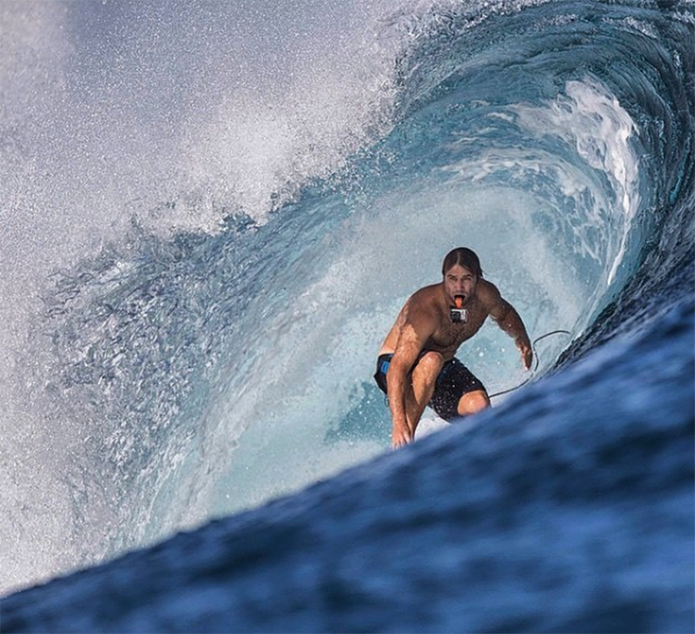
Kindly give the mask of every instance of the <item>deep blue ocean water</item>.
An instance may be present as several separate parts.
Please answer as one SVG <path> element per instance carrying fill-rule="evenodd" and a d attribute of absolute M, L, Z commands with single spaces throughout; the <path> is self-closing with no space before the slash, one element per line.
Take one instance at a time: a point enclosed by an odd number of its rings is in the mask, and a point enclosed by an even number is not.
<path fill-rule="evenodd" d="M 1 365 L 0 632 L 319 631 L 692 632 L 695 628 L 695 7 L 692 2 L 466 2 L 451 0 L 239 2 L 3 0 L 0 73 Z M 521 314 L 536 345 L 537 367 L 525 373 L 510 339 L 488 324 L 458 354 L 495 394 L 493 409 L 446 426 L 428 411 L 415 444 L 391 452 L 389 413 L 371 377 L 376 352 L 403 301 L 418 287 L 438 281 L 442 257 L 456 245 L 476 249 L 486 275 Z"/>

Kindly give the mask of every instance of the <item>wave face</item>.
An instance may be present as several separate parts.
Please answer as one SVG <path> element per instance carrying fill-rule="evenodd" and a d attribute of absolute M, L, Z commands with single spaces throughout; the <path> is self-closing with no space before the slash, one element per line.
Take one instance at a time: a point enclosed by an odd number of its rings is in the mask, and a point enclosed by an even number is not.
<path fill-rule="evenodd" d="M 23 1 L 2 4 L 4 58 L 0 196 L 3 312 L 1 332 L 3 403 L 2 540 L 3 593 L 136 551 L 124 558 L 3 600 L 4 625 L 14 630 L 358 630 L 479 630 L 686 631 L 693 622 L 693 351 L 695 67 L 695 15 L 691 2 L 387 2 L 203 2 L 48 3 Z M 437 281 L 444 253 L 463 244 L 479 252 L 485 274 L 521 314 L 533 339 L 560 328 L 570 333 L 539 340 L 533 382 L 480 415 L 390 454 L 390 417 L 371 378 L 375 353 L 403 301 L 419 286 Z M 528 380 L 511 340 L 488 324 L 459 354 L 494 394 Z M 93 593 L 93 609 L 74 612 L 69 597 Z M 268 588 L 284 600 L 265 605 Z M 149 548 L 184 528 L 194 531 Z"/>

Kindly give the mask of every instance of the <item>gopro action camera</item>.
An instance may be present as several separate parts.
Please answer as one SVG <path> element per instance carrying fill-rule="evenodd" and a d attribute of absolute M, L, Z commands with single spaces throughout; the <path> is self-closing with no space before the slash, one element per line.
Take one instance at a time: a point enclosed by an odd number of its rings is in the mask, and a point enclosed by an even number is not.
<path fill-rule="evenodd" d="M 450 318 L 452 322 L 457 323 L 463 323 L 467 322 L 467 309 L 462 308 L 464 297 L 460 295 L 456 295 L 455 300 L 456 306 L 450 308 Z"/>

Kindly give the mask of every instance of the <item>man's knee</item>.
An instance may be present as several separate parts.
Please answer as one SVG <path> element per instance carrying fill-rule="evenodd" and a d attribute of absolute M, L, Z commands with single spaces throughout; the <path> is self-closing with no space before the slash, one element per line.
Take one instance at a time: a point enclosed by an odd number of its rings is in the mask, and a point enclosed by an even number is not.
<path fill-rule="evenodd" d="M 486 392 L 482 390 L 475 390 L 477 391 L 470 392 L 461 397 L 458 404 L 457 411 L 458 415 L 461 416 L 471 415 L 481 411 L 490 406 L 490 401 Z"/>
<path fill-rule="evenodd" d="M 437 378 L 443 366 L 444 362 L 442 355 L 438 352 L 428 351 L 420 357 L 412 373 L 412 385 L 415 399 L 424 407 L 430 399 L 434 391 Z"/>
<path fill-rule="evenodd" d="M 443 357 L 439 352 L 429 351 L 422 355 L 417 364 L 416 368 L 430 376 L 436 377 L 442 369 L 444 361 Z"/>

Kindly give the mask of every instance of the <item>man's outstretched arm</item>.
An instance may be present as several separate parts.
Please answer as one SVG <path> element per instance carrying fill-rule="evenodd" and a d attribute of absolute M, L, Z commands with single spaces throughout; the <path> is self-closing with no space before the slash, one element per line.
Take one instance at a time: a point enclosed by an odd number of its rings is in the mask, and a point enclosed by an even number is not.
<path fill-rule="evenodd" d="M 490 315 L 504 332 L 514 339 L 516 346 L 520 352 L 525 369 L 530 371 L 533 359 L 533 353 L 531 343 L 522 320 L 515 308 L 508 302 L 502 298 L 498 290 L 493 284 L 488 283 L 487 301 L 490 303 L 488 308 Z"/>

